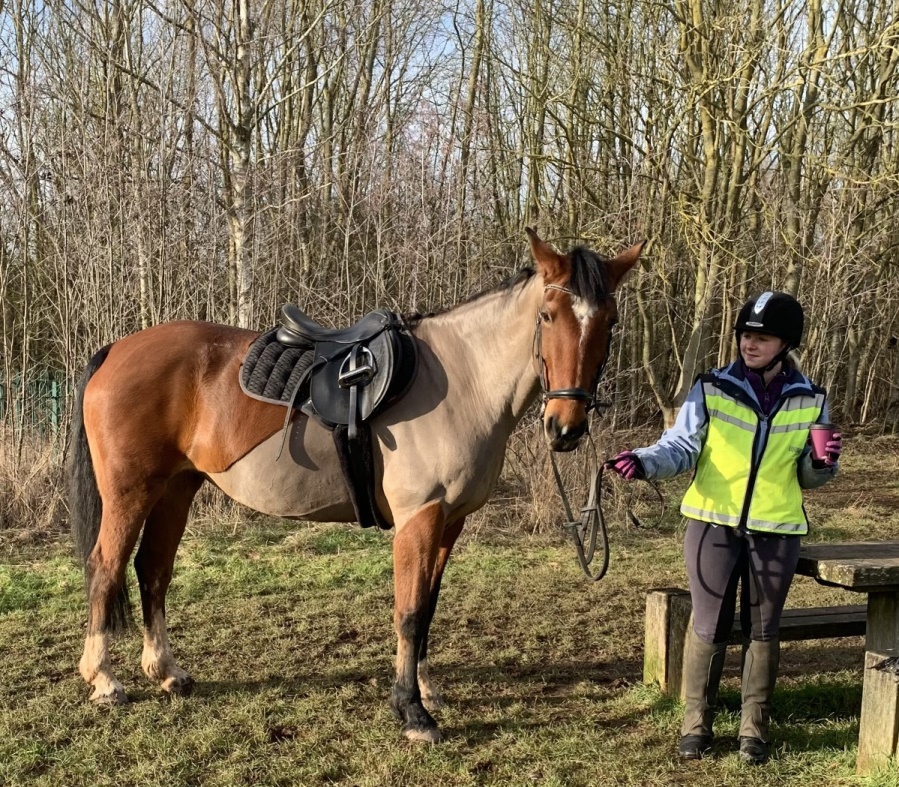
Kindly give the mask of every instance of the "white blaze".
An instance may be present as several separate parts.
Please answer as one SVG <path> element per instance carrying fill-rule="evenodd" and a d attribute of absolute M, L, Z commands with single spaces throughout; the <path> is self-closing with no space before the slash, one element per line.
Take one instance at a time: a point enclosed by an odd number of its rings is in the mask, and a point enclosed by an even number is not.
<path fill-rule="evenodd" d="M 597 310 L 596 306 L 577 296 L 572 296 L 572 310 L 581 325 L 582 337 L 582 341 L 588 323 L 595 314 Z"/>

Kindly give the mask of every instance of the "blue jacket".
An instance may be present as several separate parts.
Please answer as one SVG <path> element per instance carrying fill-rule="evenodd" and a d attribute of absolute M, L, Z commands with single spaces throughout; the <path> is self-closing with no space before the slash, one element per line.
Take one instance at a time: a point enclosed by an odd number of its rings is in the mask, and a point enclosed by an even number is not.
<path fill-rule="evenodd" d="M 693 469 L 696 465 L 706 437 L 708 425 L 701 382 L 697 380 L 680 410 L 674 426 L 664 432 L 658 442 L 651 446 L 634 450 L 648 479 L 663 480 Z M 752 387 L 743 374 L 742 365 L 738 360 L 723 368 L 711 370 L 710 374 L 737 386 L 745 395 L 740 398 L 755 410 L 760 420 L 760 438 L 757 442 L 759 452 L 765 442 L 764 438 L 768 427 L 768 418 L 764 414 Z M 834 477 L 837 472 L 837 465 L 817 469 L 812 466 L 810 447 L 806 447 L 798 460 L 797 472 L 800 487 L 806 489 L 819 487 Z M 778 402 L 796 393 L 809 393 L 813 384 L 808 378 L 792 368 L 784 384 Z M 828 406 L 826 400 L 818 423 L 829 423 Z M 754 462 L 760 458 L 756 454 Z"/>

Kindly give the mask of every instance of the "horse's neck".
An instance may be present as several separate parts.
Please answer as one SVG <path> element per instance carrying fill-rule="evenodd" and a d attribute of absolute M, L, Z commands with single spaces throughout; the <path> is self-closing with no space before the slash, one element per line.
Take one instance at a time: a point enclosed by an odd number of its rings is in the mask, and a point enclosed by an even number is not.
<path fill-rule="evenodd" d="M 471 418 L 482 420 L 485 426 L 506 425 L 511 433 L 539 392 L 539 382 L 532 357 L 537 313 L 542 295 L 542 280 L 536 273 L 530 279 L 508 291 L 500 291 L 488 294 L 443 314 L 424 320 L 419 329 L 419 335 L 429 344 L 446 371 L 450 392 L 457 391 L 471 399 Z"/>

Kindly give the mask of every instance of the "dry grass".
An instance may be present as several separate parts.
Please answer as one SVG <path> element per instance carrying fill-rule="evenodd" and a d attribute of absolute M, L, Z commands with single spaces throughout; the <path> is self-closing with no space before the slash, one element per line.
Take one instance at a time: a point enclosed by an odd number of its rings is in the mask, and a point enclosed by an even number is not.
<path fill-rule="evenodd" d="M 52 443 L 36 439 L 16 440 L 4 430 L 0 430 L 0 530 L 15 530 L 21 538 L 25 538 L 61 532 L 65 527 L 64 480 L 60 448 Z"/>

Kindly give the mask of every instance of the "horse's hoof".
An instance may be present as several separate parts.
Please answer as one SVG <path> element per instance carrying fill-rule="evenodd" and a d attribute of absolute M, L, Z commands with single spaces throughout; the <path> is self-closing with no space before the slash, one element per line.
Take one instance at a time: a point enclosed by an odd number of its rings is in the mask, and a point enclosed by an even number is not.
<path fill-rule="evenodd" d="M 116 688 L 110 692 L 100 693 L 95 689 L 89 700 L 94 704 L 100 706 L 116 706 L 123 705 L 128 703 L 128 699 L 123 689 Z"/>
<path fill-rule="evenodd" d="M 194 689 L 194 680 L 188 675 L 181 677 L 171 677 L 164 681 L 161 685 L 162 690 L 174 696 L 189 697 Z"/>
<path fill-rule="evenodd" d="M 405 737 L 411 741 L 428 743 L 433 744 L 439 743 L 443 741 L 443 735 L 438 727 L 427 727 L 425 728 L 407 728 L 403 730 Z"/>
<path fill-rule="evenodd" d="M 436 692 L 422 696 L 422 702 L 428 711 L 437 711 L 445 707 L 446 703 L 440 694 Z"/>

